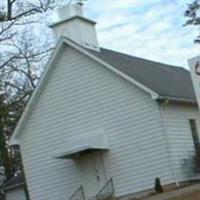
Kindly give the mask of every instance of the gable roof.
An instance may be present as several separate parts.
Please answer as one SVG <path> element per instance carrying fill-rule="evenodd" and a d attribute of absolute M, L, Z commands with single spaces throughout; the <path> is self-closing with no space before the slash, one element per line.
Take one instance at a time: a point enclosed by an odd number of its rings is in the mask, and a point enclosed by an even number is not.
<path fill-rule="evenodd" d="M 17 138 L 26 123 L 27 119 L 31 112 L 41 92 L 43 87 L 48 79 L 49 75 L 52 70 L 57 56 L 63 49 L 64 43 L 71 47 L 77 50 L 83 54 L 89 57 L 133 84 L 140 88 L 144 91 L 150 94 L 153 99 L 161 99 L 166 97 L 170 99 L 189 102 L 196 103 L 195 96 L 189 71 L 182 68 L 174 67 L 167 65 L 135 57 L 121 53 L 109 50 L 102 48 L 99 52 L 90 50 L 83 47 L 74 42 L 66 37 L 62 37 L 59 41 L 54 52 L 49 61 L 42 75 L 36 88 L 23 113 L 15 129 L 10 141 L 10 145 L 18 144 Z"/>
<path fill-rule="evenodd" d="M 92 51 L 90 52 L 111 65 L 120 71 L 126 74 L 154 91 L 159 94 L 160 98 L 166 98 L 183 101 L 192 102 L 196 102 L 196 99 L 191 78 L 189 71 L 183 68 L 152 61 L 132 56 L 107 49 L 101 48 L 101 52 L 96 52 Z"/>

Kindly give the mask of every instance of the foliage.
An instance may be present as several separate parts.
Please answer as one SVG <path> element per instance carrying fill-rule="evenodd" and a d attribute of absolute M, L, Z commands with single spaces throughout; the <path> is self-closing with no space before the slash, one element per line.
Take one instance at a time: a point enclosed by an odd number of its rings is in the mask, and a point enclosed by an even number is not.
<path fill-rule="evenodd" d="M 196 0 L 192 2 L 193 3 L 188 4 L 188 6 L 184 14 L 188 19 L 185 24 L 186 25 L 193 25 L 195 26 L 200 25 L 200 0 Z M 200 35 L 198 35 L 196 39 L 193 41 L 196 43 L 200 43 Z"/>
<path fill-rule="evenodd" d="M 18 170 L 22 167 L 20 156 L 19 148 L 14 148 L 10 147 L 8 142 L 19 119 L 31 95 L 35 88 L 43 70 L 44 66 L 52 52 L 53 46 L 51 36 L 46 28 L 46 21 L 44 20 L 51 10 L 63 4 L 63 1 L 55 0 L 37 0 L 33 1 L 25 0 L 2 0 L 0 3 L 0 121 L 0 165 L 4 165 L 6 168 L 6 173 L 8 178 L 14 174 Z"/>
<path fill-rule="evenodd" d="M 10 101 L 8 99 L 3 91 L 1 91 L 0 98 L 0 147 L 0 165 L 5 167 L 6 173 L 7 178 L 11 177 L 15 172 L 16 171 L 21 168 L 21 161 L 19 151 L 15 151 L 10 147 L 8 143 L 9 137 L 14 129 L 17 122 L 22 112 L 25 105 L 24 105 L 22 101 L 18 102 Z"/>

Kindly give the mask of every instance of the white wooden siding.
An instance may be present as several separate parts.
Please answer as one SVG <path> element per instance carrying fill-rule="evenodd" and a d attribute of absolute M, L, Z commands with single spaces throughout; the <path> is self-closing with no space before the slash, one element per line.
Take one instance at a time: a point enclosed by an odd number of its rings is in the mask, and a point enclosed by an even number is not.
<path fill-rule="evenodd" d="M 192 106 L 186 105 L 180 103 L 178 104 L 166 104 L 162 106 L 161 107 L 161 112 L 163 117 L 164 125 L 166 130 L 167 136 L 169 142 L 169 146 L 171 150 L 171 154 L 173 161 L 174 167 L 176 171 L 177 179 L 179 181 L 184 181 L 193 178 L 191 171 L 191 165 L 188 163 L 191 156 L 194 152 L 194 146 L 191 132 L 189 123 L 189 119 L 196 119 L 197 127 L 200 138 L 200 115 L 197 107 L 196 106 Z"/>
<path fill-rule="evenodd" d="M 100 128 L 104 128 L 108 136 L 110 147 L 110 151 L 104 154 L 104 160 L 108 178 L 113 176 L 117 196 L 125 195 L 154 187 L 154 179 L 160 176 L 163 183 L 169 183 L 174 182 L 173 178 L 166 144 L 158 106 L 155 101 L 152 100 L 150 96 L 125 80 L 72 48 L 66 47 L 58 60 L 52 73 L 26 125 L 20 138 L 20 142 L 25 169 L 31 200 L 63 200 L 68 198 L 77 187 L 81 184 L 79 171 L 73 161 L 53 159 L 53 155 L 56 150 L 61 149 L 66 145 L 66 141 L 75 135 L 79 135 L 86 134 Z"/>
<path fill-rule="evenodd" d="M 26 200 L 25 192 L 23 188 L 22 187 L 18 187 L 20 188 L 13 189 L 6 191 L 6 200 Z"/>

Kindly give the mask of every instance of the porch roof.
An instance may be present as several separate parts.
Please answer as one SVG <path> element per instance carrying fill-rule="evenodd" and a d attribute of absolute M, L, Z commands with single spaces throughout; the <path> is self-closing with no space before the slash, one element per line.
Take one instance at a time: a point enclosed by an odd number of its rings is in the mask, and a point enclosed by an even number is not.
<path fill-rule="evenodd" d="M 84 136 L 77 138 L 77 137 L 72 139 L 66 143 L 66 145 L 60 150 L 55 153 L 55 157 L 58 158 L 67 159 L 74 158 L 80 155 L 81 153 L 86 152 L 98 150 L 108 150 L 109 148 L 108 142 L 106 137 L 105 134 L 92 134 L 85 136 Z"/>

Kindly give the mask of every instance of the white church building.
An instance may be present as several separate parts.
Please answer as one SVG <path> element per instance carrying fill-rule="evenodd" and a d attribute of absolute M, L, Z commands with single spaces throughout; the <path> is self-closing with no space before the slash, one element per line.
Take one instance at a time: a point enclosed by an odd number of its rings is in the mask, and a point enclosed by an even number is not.
<path fill-rule="evenodd" d="M 103 200 L 108 197 L 113 196 L 117 198 L 131 195 L 150 190 L 154 187 L 154 181 L 158 177 L 163 185 L 176 184 L 177 187 L 183 182 L 198 180 L 199 176 L 194 169 L 192 156 L 198 154 L 200 131 L 200 116 L 190 74 L 186 69 L 143 59 L 100 47 L 95 28 L 95 22 L 83 16 L 81 5 L 76 4 L 69 7 L 60 9 L 60 21 L 51 25 L 57 42 L 55 50 L 47 65 L 40 81 L 22 116 L 12 137 L 12 141 L 20 144 L 27 184 L 31 200 L 53 200 L 96 199 Z"/>

